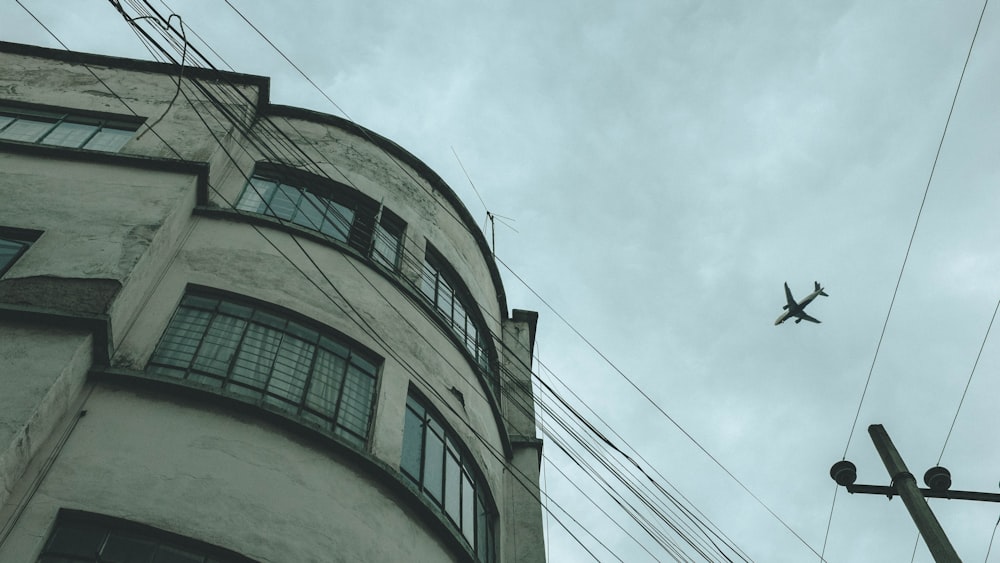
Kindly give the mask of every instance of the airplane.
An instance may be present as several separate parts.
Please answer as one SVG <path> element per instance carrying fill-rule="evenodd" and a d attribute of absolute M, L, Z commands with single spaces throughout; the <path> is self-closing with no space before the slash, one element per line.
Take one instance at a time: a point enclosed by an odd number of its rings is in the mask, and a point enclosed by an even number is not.
<path fill-rule="evenodd" d="M 784 286 L 787 302 L 787 304 L 782 308 L 786 311 L 780 315 L 775 322 L 775 326 L 779 325 L 787 320 L 791 317 L 797 317 L 794 322 L 797 324 L 804 320 L 816 323 L 821 323 L 818 319 L 810 316 L 804 312 L 804 308 L 818 296 L 828 296 L 818 282 L 814 282 L 814 291 L 800 302 L 796 302 L 786 282 Z"/>

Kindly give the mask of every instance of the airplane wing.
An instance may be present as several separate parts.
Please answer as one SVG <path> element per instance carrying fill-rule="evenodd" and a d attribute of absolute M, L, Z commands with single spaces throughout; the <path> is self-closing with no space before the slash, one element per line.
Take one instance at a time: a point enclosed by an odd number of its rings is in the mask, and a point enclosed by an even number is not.
<path fill-rule="evenodd" d="M 789 288 L 787 283 L 785 283 L 784 287 L 786 295 L 787 304 L 782 308 L 786 309 L 790 308 L 794 308 L 797 304 Z"/>
<path fill-rule="evenodd" d="M 800 312 L 797 316 L 802 320 L 804 320 L 819 324 L 822 322 L 819 320 L 802 312 Z"/>

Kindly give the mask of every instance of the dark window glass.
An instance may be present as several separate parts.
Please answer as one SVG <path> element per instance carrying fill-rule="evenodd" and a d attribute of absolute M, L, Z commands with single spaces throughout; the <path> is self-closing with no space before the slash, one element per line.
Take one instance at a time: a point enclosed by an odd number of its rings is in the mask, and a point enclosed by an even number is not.
<path fill-rule="evenodd" d="M 401 463 L 402 470 L 415 480 L 419 481 L 421 475 L 420 471 L 423 451 L 423 436 L 424 426 L 423 417 L 415 412 L 411 409 L 407 407 L 406 411 L 404 425 L 403 448 Z"/>
<path fill-rule="evenodd" d="M 134 563 L 149 563 L 156 549 L 156 543 L 152 541 L 111 532 L 101 552 L 101 559 L 111 562 Z"/>
<path fill-rule="evenodd" d="M 457 524 L 461 524 L 461 467 L 457 455 L 454 451 L 449 440 L 445 461 L 445 511 Z"/>
<path fill-rule="evenodd" d="M 103 528 L 81 524 L 69 524 L 56 527 L 49 539 L 46 551 L 52 554 L 80 556 L 93 556 L 98 552 L 105 540 Z"/>
<path fill-rule="evenodd" d="M 144 527 L 140 532 L 138 526 L 121 520 L 93 515 L 73 514 L 69 516 L 61 514 L 54 529 L 37 561 L 39 563 L 67 563 L 71 562 L 112 563 L 253 563 L 249 559 L 224 549 Z"/>
<path fill-rule="evenodd" d="M 423 481 L 424 489 L 436 502 L 441 503 L 443 490 L 443 474 L 444 450 L 443 437 L 436 432 L 428 431 L 425 437 L 423 474 Z"/>
<path fill-rule="evenodd" d="M 173 316 L 150 360 L 148 370 L 153 373 L 212 386 L 254 401 L 262 401 L 295 416 L 300 416 L 360 446 L 364 446 L 370 424 L 378 367 L 345 342 L 336 342 L 332 334 L 321 334 L 321 328 L 307 326 L 276 313 L 230 299 L 217 299 L 196 295 L 186 295 Z"/>
<path fill-rule="evenodd" d="M 404 422 L 402 452 L 400 467 L 404 475 L 418 485 L 422 492 L 441 508 L 476 553 L 480 561 L 491 562 L 495 560 L 492 535 L 495 518 L 483 499 L 482 480 L 475 477 L 478 473 L 470 457 L 460 446 L 452 432 L 443 426 L 439 419 L 424 407 L 416 397 L 410 395 L 407 400 Z"/>

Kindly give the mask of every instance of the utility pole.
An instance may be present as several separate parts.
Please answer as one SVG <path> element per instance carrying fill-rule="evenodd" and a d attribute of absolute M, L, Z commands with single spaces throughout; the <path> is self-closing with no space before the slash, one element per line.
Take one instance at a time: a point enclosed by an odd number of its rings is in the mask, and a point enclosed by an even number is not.
<path fill-rule="evenodd" d="M 882 425 L 870 425 L 869 432 L 875 446 L 886 467 L 891 479 L 890 486 L 856 484 L 857 470 L 853 463 L 845 459 L 837 462 L 831 467 L 830 476 L 840 485 L 852 493 L 885 495 L 890 499 L 897 495 L 901 497 L 926 544 L 937 562 L 951 563 L 960 561 L 939 523 L 926 502 L 926 497 L 996 502 L 1000 503 L 1000 494 L 971 491 L 950 490 L 952 482 L 950 472 L 942 466 L 931 467 L 924 475 L 924 481 L 929 488 L 918 488 L 914 477 L 909 471 Z"/>
<path fill-rule="evenodd" d="M 889 474 L 892 483 L 905 505 L 936 562 L 952 563 L 961 561 L 923 495 L 914 476 L 910 473 L 883 426 L 879 424 L 872 424 L 868 430 L 873 442 Z"/>

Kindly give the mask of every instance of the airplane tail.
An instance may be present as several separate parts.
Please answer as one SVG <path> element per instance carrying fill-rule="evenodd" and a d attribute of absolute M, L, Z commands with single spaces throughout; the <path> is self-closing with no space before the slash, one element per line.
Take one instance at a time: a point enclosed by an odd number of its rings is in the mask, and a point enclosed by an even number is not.
<path fill-rule="evenodd" d="M 814 288 L 816 292 L 820 295 L 824 296 L 828 296 L 828 294 L 824 292 L 823 288 L 821 286 L 818 281 L 814 281 Z"/>

